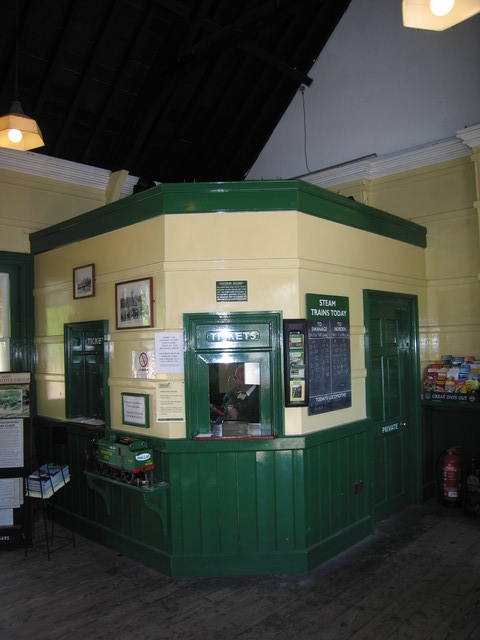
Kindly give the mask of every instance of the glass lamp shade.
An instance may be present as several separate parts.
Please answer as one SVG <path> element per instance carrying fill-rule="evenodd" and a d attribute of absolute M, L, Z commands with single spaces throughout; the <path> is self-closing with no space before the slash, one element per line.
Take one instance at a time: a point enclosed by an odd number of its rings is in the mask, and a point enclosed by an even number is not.
<path fill-rule="evenodd" d="M 40 129 L 35 120 L 25 115 L 18 100 L 14 100 L 10 113 L 0 117 L 0 147 L 19 150 L 26 151 L 44 146 L 44 143 Z"/>
<path fill-rule="evenodd" d="M 448 14 L 452 10 L 455 0 L 430 0 L 430 9 L 433 14 L 440 17 Z"/>
<path fill-rule="evenodd" d="M 431 0 L 402 0 L 403 23 L 405 27 L 409 27 L 419 29 L 442 31 L 451 27 L 471 17 L 480 12 L 480 0 L 455 0 L 450 11 L 444 15 L 435 15 L 432 10 L 431 5 Z"/>

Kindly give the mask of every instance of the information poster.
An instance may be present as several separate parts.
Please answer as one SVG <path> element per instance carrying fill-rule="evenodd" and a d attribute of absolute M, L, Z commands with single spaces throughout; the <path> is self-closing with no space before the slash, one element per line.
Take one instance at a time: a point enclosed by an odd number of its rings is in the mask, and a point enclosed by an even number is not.
<path fill-rule="evenodd" d="M 166 380 L 157 382 L 156 404 L 157 408 L 157 422 L 172 421 L 185 421 L 184 380 Z"/>
<path fill-rule="evenodd" d="M 0 420 L 0 468 L 16 468 L 23 467 L 24 463 L 23 419 L 16 419 L 14 420 Z"/>
<path fill-rule="evenodd" d="M 309 399 L 308 414 L 313 415 L 351 407 L 351 374 L 350 341 L 349 297 L 314 294 L 307 294 L 308 365 L 309 369 Z"/>
<path fill-rule="evenodd" d="M 183 333 L 178 331 L 171 332 L 166 331 L 155 333 L 155 370 L 157 374 L 169 374 L 184 373 Z"/>

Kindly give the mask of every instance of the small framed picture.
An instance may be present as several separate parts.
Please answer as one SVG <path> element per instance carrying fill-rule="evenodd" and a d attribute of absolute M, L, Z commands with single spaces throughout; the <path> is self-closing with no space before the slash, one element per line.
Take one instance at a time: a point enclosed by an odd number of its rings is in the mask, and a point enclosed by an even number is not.
<path fill-rule="evenodd" d="M 116 283 L 115 288 L 116 312 L 116 329 L 124 329 L 148 327 L 153 326 L 153 278 L 149 277 L 144 279 L 128 281 L 120 283 Z"/>
<path fill-rule="evenodd" d="M 82 266 L 73 269 L 73 295 L 74 299 L 90 297 L 95 296 L 95 264 L 89 264 Z"/>

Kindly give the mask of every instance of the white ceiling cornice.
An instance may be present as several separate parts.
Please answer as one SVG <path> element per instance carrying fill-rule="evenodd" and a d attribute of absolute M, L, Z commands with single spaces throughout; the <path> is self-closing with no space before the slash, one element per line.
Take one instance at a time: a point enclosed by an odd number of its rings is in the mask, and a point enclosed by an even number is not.
<path fill-rule="evenodd" d="M 373 155 L 315 172 L 297 177 L 316 185 L 325 188 L 357 180 L 365 179 L 369 180 L 419 168 L 425 166 L 460 158 L 470 155 L 472 146 L 480 145 L 480 124 L 457 131 L 457 136 L 443 140 L 379 157 Z"/>
<path fill-rule="evenodd" d="M 24 174 L 45 178 L 98 189 L 105 191 L 109 183 L 111 172 L 105 169 L 77 163 L 32 152 L 26 152 L 0 148 L 0 169 L 3 169 Z M 132 193 L 133 187 L 138 181 L 138 177 L 128 175 L 121 192 L 128 195 Z"/>
<path fill-rule="evenodd" d="M 467 145 L 472 149 L 480 146 L 480 122 L 478 124 L 465 128 L 456 132 L 457 137 L 466 145 Z"/>

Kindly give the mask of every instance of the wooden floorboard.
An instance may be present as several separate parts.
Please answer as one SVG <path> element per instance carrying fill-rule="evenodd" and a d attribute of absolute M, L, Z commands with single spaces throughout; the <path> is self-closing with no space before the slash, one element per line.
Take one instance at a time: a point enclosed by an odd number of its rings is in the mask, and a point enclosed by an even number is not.
<path fill-rule="evenodd" d="M 37 640 L 187 640 L 293 640 L 313 639 L 356 640 L 478 640 L 480 636 L 480 518 L 468 518 L 461 510 L 444 507 L 433 500 L 425 504 L 409 508 L 376 525 L 375 534 L 312 571 L 300 574 L 207 578 L 170 578 L 79 536 L 76 548 L 68 547 L 55 552 L 49 563 L 45 555 L 33 549 L 26 558 L 23 549 L 4 549 L 0 551 L 0 639 L 17 640 L 33 636 Z"/>

